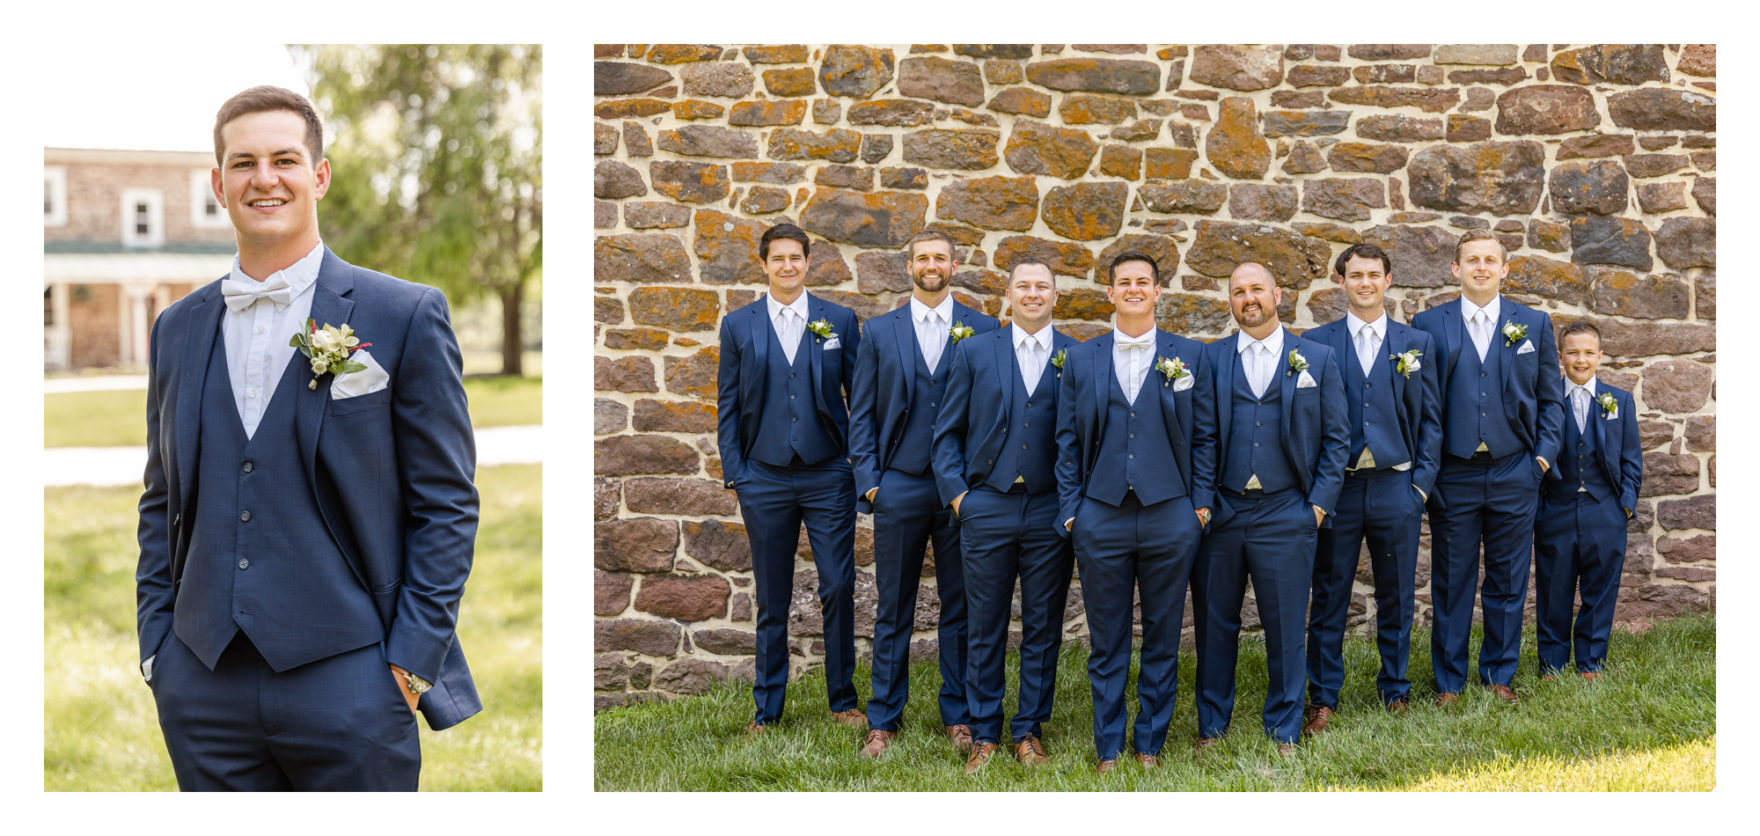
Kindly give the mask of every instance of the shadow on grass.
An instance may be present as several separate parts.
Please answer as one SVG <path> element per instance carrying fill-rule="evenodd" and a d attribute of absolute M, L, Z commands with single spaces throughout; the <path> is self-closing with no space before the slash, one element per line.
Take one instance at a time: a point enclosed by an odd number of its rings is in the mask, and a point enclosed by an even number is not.
<path fill-rule="evenodd" d="M 1338 714 L 1328 732 L 1305 743 L 1295 756 L 1279 758 L 1259 719 L 1267 684 L 1263 644 L 1243 642 L 1232 731 L 1222 743 L 1195 757 L 1194 654 L 1182 652 L 1179 692 L 1161 769 L 1143 770 L 1130 763 L 1108 776 L 1095 776 L 1086 649 L 1067 643 L 1059 661 L 1056 705 L 1044 735 L 1052 763 L 1030 771 L 1003 756 L 972 777 L 945 741 L 934 705 L 940 678 L 933 664 L 912 664 L 910 701 L 895 745 L 876 763 L 856 756 L 860 733 L 829 720 L 822 672 L 816 668 L 787 687 L 788 708 L 781 722 L 754 739 L 742 736 L 753 709 L 749 683 L 723 684 L 700 696 L 606 710 L 595 717 L 594 787 L 599 790 L 838 790 L 867 791 L 1471 789 L 1709 790 L 1715 788 L 1715 617 L 1689 616 L 1666 622 L 1641 635 L 1615 630 L 1604 680 L 1591 683 L 1571 675 L 1543 684 L 1534 670 L 1532 629 L 1524 637 L 1523 669 L 1514 683 L 1524 702 L 1510 707 L 1474 687 L 1450 710 L 1431 707 L 1429 631 L 1414 630 L 1410 668 L 1413 711 L 1399 718 L 1382 711 L 1373 683 L 1378 661 L 1372 636 L 1346 641 L 1346 678 Z M 858 691 L 867 698 L 868 668 L 862 664 L 855 675 Z M 1011 653 L 1008 710 L 1017 691 Z"/>

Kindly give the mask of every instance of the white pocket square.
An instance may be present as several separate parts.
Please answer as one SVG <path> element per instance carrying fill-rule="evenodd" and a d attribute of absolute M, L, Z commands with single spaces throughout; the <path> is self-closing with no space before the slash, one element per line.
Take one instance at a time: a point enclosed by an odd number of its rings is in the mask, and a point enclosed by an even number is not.
<path fill-rule="evenodd" d="M 829 350 L 841 347 L 840 337 L 833 337 L 823 344 L 823 350 Z"/>
<path fill-rule="evenodd" d="M 1317 383 L 1306 369 L 1300 372 L 1297 384 L 1297 389 L 1317 387 Z"/>
<path fill-rule="evenodd" d="M 1519 355 L 1536 352 L 1531 340 L 1524 340 L 1523 344 L 1518 349 L 1516 353 Z"/>
<path fill-rule="evenodd" d="M 1188 374 L 1181 377 L 1173 383 L 1172 389 L 1176 392 L 1187 390 L 1192 388 L 1195 384 L 1195 379 L 1192 375 Z"/>
<path fill-rule="evenodd" d="M 349 359 L 367 366 L 363 370 L 336 376 L 330 390 L 331 398 L 337 400 L 350 398 L 373 393 L 385 389 L 389 382 L 389 376 L 366 349 L 361 349 L 351 354 Z"/>

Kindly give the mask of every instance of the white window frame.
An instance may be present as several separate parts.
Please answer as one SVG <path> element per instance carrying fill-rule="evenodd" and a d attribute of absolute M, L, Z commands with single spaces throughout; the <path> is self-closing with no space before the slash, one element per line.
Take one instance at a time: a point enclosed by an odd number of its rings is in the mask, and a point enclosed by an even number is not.
<path fill-rule="evenodd" d="M 200 229 L 226 228 L 230 227 L 230 220 L 225 208 L 220 206 L 212 190 L 211 172 L 207 168 L 191 172 L 190 184 L 191 188 L 190 218 L 192 227 Z M 211 201 L 216 209 L 216 213 L 210 217 L 203 211 Z"/>
<path fill-rule="evenodd" d="M 44 227 L 61 227 L 67 224 L 67 203 L 66 170 L 60 166 L 44 166 L 44 181 L 46 196 L 50 205 L 44 216 Z"/>
<path fill-rule="evenodd" d="M 163 196 L 159 190 L 132 188 L 123 190 L 120 203 L 121 239 L 124 247 L 157 247 L 163 244 L 165 231 L 164 227 Z M 135 228 L 137 204 L 145 204 L 148 212 L 148 232 L 144 235 L 137 233 Z"/>

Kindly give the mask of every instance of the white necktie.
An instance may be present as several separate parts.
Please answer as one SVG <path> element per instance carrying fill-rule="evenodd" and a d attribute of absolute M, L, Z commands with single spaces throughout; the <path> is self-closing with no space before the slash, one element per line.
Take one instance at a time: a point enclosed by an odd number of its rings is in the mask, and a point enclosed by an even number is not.
<path fill-rule="evenodd" d="M 1588 390 L 1582 386 L 1576 386 L 1573 392 L 1573 407 L 1576 421 L 1580 434 L 1586 433 L 1586 424 L 1589 412 L 1590 398 Z"/>
<path fill-rule="evenodd" d="M 1152 342 L 1149 338 L 1140 341 L 1130 340 L 1119 340 L 1118 344 L 1128 362 L 1128 368 L 1123 370 L 1125 375 L 1124 386 L 1128 401 L 1134 405 L 1147 370 L 1146 362 Z"/>
<path fill-rule="evenodd" d="M 1491 339 L 1491 324 L 1489 316 L 1484 310 L 1476 311 L 1472 320 L 1472 337 L 1481 363 L 1485 360 Z"/>
<path fill-rule="evenodd" d="M 1248 354 L 1252 356 L 1254 366 L 1251 370 L 1251 378 L 1255 398 L 1262 398 L 1267 390 L 1272 376 L 1271 372 L 1273 363 L 1269 347 L 1264 342 L 1255 342 Z"/>
<path fill-rule="evenodd" d="M 1023 339 L 1016 359 L 1021 365 L 1022 378 L 1026 391 L 1030 396 L 1035 390 L 1036 385 L 1040 378 L 1045 364 L 1041 356 L 1041 348 L 1037 340 L 1031 337 Z"/>
<path fill-rule="evenodd" d="M 1357 354 L 1365 378 L 1370 376 L 1376 353 L 1376 333 L 1371 326 L 1364 326 L 1358 329 L 1357 340 Z"/>
<path fill-rule="evenodd" d="M 279 273 L 264 282 L 246 281 L 228 278 L 222 282 L 222 291 L 225 303 L 232 311 L 240 311 L 250 307 L 260 299 L 266 299 L 283 308 L 291 302 L 291 290 L 285 277 Z"/>
<path fill-rule="evenodd" d="M 935 373 L 942 350 L 947 338 L 947 329 L 942 323 L 938 311 L 930 310 L 918 327 L 918 338 L 927 368 L 931 374 Z"/>
<path fill-rule="evenodd" d="M 783 307 L 778 319 L 778 338 L 782 345 L 787 362 L 792 365 L 794 361 L 801 337 L 801 330 L 798 319 L 798 314 L 793 308 Z"/>

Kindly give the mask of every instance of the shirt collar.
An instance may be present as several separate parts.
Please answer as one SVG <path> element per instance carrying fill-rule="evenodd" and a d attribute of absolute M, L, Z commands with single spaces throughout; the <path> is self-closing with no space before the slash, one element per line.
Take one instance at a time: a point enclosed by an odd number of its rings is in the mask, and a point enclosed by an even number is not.
<path fill-rule="evenodd" d="M 1465 321 L 1470 323 L 1477 311 L 1484 310 L 1494 327 L 1500 313 L 1501 295 L 1496 296 L 1482 308 L 1469 300 L 1464 294 L 1460 297 L 1462 314 Z"/>
<path fill-rule="evenodd" d="M 1156 340 L 1157 329 L 1153 328 L 1143 334 L 1136 337 L 1132 337 L 1125 335 L 1115 326 L 1113 333 L 1116 347 L 1127 344 L 1144 345 L 1154 347 Z"/>
<path fill-rule="evenodd" d="M 766 294 L 769 315 L 772 320 L 776 320 L 784 308 L 794 310 L 803 322 L 807 319 L 808 311 L 808 294 L 803 292 L 791 303 L 784 305 L 770 295 Z"/>
<path fill-rule="evenodd" d="M 1284 341 L 1284 330 L 1280 323 L 1278 328 L 1263 340 L 1255 340 L 1243 330 L 1238 332 L 1239 336 L 1237 343 L 1237 352 L 1245 354 L 1249 347 L 1257 343 L 1263 343 L 1270 351 L 1271 355 L 1275 357 L 1279 355 Z"/>
<path fill-rule="evenodd" d="M 930 311 L 934 311 L 939 317 L 942 323 L 952 324 L 953 299 L 950 293 L 940 303 L 932 308 L 922 302 L 913 295 L 910 299 L 911 316 L 914 323 L 922 324 Z"/>
<path fill-rule="evenodd" d="M 1572 395 L 1575 389 L 1579 388 L 1586 389 L 1591 399 L 1595 398 L 1597 378 L 1592 377 L 1588 383 L 1580 386 L 1567 378 L 1565 379 L 1568 389 L 1566 395 L 1568 397 Z"/>
<path fill-rule="evenodd" d="M 290 300 L 301 296 L 315 284 L 325 248 L 321 240 L 309 253 L 288 267 L 264 277 L 262 281 L 267 282 L 279 275 L 285 280 L 290 291 Z M 257 284 L 256 280 L 243 272 L 240 259 L 236 254 L 232 264 L 231 279 L 251 285 Z"/>
<path fill-rule="evenodd" d="M 1356 317 L 1354 313 L 1346 312 L 1347 328 L 1354 343 L 1363 328 L 1368 327 L 1378 337 L 1384 336 L 1387 316 L 1384 312 L 1375 320 L 1371 322 L 1366 322 Z"/>
<path fill-rule="evenodd" d="M 1028 333 L 1016 323 L 1011 323 L 1010 327 L 1012 331 L 1011 340 L 1017 350 L 1027 341 L 1032 341 L 1040 348 L 1048 348 L 1050 344 L 1050 325 L 1046 326 L 1036 333 Z"/>

